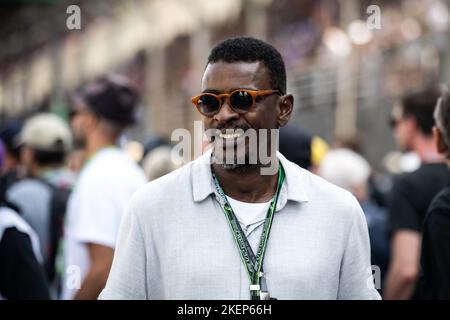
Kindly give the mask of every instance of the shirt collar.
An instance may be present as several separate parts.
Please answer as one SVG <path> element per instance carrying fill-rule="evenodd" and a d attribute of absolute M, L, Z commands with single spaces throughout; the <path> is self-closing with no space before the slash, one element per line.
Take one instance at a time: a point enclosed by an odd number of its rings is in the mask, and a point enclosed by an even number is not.
<path fill-rule="evenodd" d="M 306 186 L 310 179 L 309 172 L 299 167 L 285 158 L 281 153 L 277 151 L 277 156 L 281 163 L 285 171 L 286 177 L 284 181 L 277 205 L 277 211 L 284 207 L 287 201 L 291 200 L 299 203 L 308 201 L 308 196 L 306 190 Z M 215 188 L 210 167 L 211 163 L 211 155 L 212 151 L 209 150 L 199 158 L 193 162 L 192 167 L 191 175 L 193 194 L 193 200 L 196 202 L 201 202 L 211 194 L 215 194 Z"/>

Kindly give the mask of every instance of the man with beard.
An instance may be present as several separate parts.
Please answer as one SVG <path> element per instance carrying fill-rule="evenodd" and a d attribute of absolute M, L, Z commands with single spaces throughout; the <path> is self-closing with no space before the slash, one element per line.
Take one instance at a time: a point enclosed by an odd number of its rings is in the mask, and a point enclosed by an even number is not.
<path fill-rule="evenodd" d="M 104 299 L 299 299 L 378 299 L 379 295 L 374 288 L 371 274 L 368 231 L 363 213 L 355 198 L 350 193 L 330 184 L 285 159 L 281 154 L 273 151 L 278 141 L 266 130 L 276 130 L 288 122 L 293 106 L 293 96 L 286 93 L 286 74 L 283 59 L 275 47 L 254 38 L 242 37 L 227 40 L 217 45 L 211 52 L 202 81 L 202 93 L 191 99 L 201 114 L 205 127 L 213 137 L 212 149 L 193 162 L 141 188 L 133 197 L 120 229 L 113 265 L 105 288 L 100 297 Z"/>
<path fill-rule="evenodd" d="M 63 299 L 96 299 L 106 282 L 112 261 L 117 232 L 121 217 L 133 192 L 147 181 L 143 172 L 122 150 L 117 147 L 117 142 L 124 129 L 133 123 L 138 97 L 136 90 L 126 79 L 116 76 L 99 78 L 89 85 L 77 100 L 73 109 L 71 123 L 75 139 L 78 145 L 83 145 L 87 155 L 87 161 L 81 171 L 69 201 L 65 232 L 65 280 L 63 284 Z"/>

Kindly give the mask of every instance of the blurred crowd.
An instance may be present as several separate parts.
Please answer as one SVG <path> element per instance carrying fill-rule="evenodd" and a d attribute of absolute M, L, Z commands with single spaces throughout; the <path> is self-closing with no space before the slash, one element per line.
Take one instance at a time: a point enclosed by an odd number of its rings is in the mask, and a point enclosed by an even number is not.
<path fill-rule="evenodd" d="M 388 121 L 398 146 L 398 155 L 388 154 L 385 158 L 385 174 L 375 171 L 364 157 L 363 150 L 371 145 L 365 145 L 358 139 L 337 139 L 328 150 L 314 143 L 314 138 L 295 128 L 281 129 L 280 149 L 288 158 L 318 174 L 327 180 L 349 191 L 358 199 L 366 217 L 370 235 L 372 267 L 377 288 L 385 299 L 450 299 L 450 282 L 447 274 L 450 267 L 448 239 L 450 234 L 448 218 L 449 215 L 447 197 L 450 174 L 448 166 L 447 132 L 449 103 L 447 90 L 431 87 L 405 94 L 392 106 L 392 113 Z M 309 153 L 305 153 L 300 161 L 296 147 L 297 141 L 303 141 Z M 314 157 L 314 151 L 318 147 L 320 157 Z"/>
<path fill-rule="evenodd" d="M 135 123 L 140 98 L 133 81 L 121 76 L 110 75 L 97 78 L 71 98 L 69 122 L 52 113 L 38 113 L 22 121 L 7 121 L 0 129 L 0 164 L 1 168 L 0 193 L 0 295 L 7 299 L 96 299 L 105 284 L 112 261 L 120 218 L 135 190 L 144 184 L 179 168 L 183 160 L 173 151 L 173 145 L 162 138 L 153 138 L 143 144 L 125 141 L 124 132 Z M 377 288 L 385 299 L 409 299 L 450 298 L 449 263 L 450 207 L 447 187 L 450 181 L 450 172 L 447 163 L 449 157 L 450 107 L 448 92 L 432 87 L 406 94 L 393 105 L 389 123 L 398 146 L 399 157 L 386 157 L 384 173 L 374 170 L 364 156 L 364 149 L 371 146 L 357 137 L 328 141 L 292 124 L 280 129 L 279 151 L 290 160 L 302 167 L 351 192 L 359 202 L 365 214 L 369 230 L 373 273 Z"/>
<path fill-rule="evenodd" d="M 106 279 L 112 260 L 115 239 L 121 216 L 133 192 L 147 181 L 155 179 L 177 168 L 180 163 L 171 153 L 171 145 L 162 138 L 151 139 L 143 146 L 134 142 L 123 142 L 123 131 L 135 123 L 139 96 L 134 85 L 129 79 L 119 76 L 100 77 L 88 85 L 83 92 L 73 96 L 70 113 L 70 124 L 54 113 L 38 113 L 23 121 L 7 121 L 0 130 L 1 197 L 0 232 L 0 292 L 2 297 L 9 299 L 33 298 L 46 299 L 96 298 Z M 84 243 L 91 244 L 87 248 Z"/>

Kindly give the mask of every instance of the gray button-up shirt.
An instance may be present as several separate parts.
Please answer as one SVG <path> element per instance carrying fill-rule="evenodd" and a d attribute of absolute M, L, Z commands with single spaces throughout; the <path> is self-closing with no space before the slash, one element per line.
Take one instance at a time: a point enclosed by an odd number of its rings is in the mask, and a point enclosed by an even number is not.
<path fill-rule="evenodd" d="M 122 221 L 113 263 L 106 286 L 100 296 L 101 299 L 250 299 L 249 279 L 214 187 L 210 166 L 210 151 L 200 158 L 165 176 L 146 185 L 136 192 Z M 379 295 L 373 286 L 368 231 L 364 215 L 357 201 L 350 193 L 331 184 L 294 164 L 278 153 L 278 157 L 287 175 L 279 197 L 263 265 L 268 290 L 272 296 L 281 299 L 380 299 Z M 252 247 L 256 253 L 263 226 L 260 224 L 246 234 Z"/>

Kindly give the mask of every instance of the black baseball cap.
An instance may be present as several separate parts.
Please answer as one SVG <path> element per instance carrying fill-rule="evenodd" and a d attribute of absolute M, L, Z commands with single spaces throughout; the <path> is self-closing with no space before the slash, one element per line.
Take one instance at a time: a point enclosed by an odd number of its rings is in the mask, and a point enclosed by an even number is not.
<path fill-rule="evenodd" d="M 107 75 L 99 78 L 88 84 L 83 92 L 79 96 L 84 105 L 100 117 L 117 124 L 124 125 L 129 125 L 136 122 L 136 113 L 140 100 L 139 94 L 135 85 L 128 79 L 122 76 L 116 75 Z"/>

